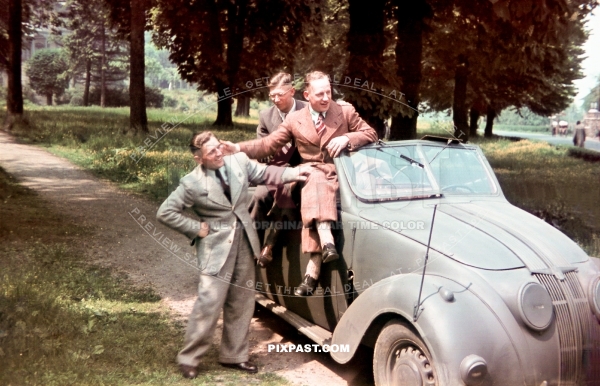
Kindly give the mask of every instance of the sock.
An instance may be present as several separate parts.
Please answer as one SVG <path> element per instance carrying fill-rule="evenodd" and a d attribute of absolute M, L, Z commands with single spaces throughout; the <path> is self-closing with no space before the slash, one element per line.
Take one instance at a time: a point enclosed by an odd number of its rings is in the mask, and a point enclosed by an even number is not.
<path fill-rule="evenodd" d="M 306 272 L 310 277 L 314 279 L 318 279 L 320 272 L 321 262 L 322 256 L 321 258 L 321 253 L 312 253 L 309 261 L 307 265 Z"/>
<path fill-rule="evenodd" d="M 329 243 L 334 244 L 334 240 L 331 231 L 331 222 L 327 221 L 325 222 L 318 222 L 317 225 L 317 231 L 319 235 L 321 246 L 324 246 Z"/>

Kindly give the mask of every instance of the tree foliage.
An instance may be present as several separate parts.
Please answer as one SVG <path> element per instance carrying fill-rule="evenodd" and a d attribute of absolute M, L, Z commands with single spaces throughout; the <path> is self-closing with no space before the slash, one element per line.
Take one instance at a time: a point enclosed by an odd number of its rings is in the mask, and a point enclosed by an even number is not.
<path fill-rule="evenodd" d="M 586 38 L 583 29 L 583 19 L 592 8 L 594 2 L 589 0 L 569 1 L 511 1 L 484 2 L 475 8 L 469 1 L 455 0 L 450 7 L 440 1 L 434 9 L 434 17 L 431 22 L 431 33 L 427 38 L 427 47 L 423 69 L 426 81 L 422 90 L 429 110 L 440 111 L 454 105 L 455 135 L 467 139 L 470 130 L 466 127 L 467 108 L 471 109 L 472 119 L 484 114 L 494 116 L 508 106 L 525 107 L 538 114 L 547 115 L 560 111 L 568 106 L 574 93 L 573 80 L 580 78 L 581 46 Z M 466 87 L 466 92 L 456 94 L 459 87 Z M 464 74 L 460 77 L 461 62 Z M 492 135 L 489 126 L 487 135 Z"/>
<path fill-rule="evenodd" d="M 109 10 L 103 2 L 93 3 L 83 0 L 68 0 L 61 15 L 62 26 L 68 31 L 62 39 L 62 43 L 68 55 L 70 77 L 84 81 L 84 105 L 89 105 L 89 94 L 91 87 L 97 87 L 106 98 L 106 87 L 120 87 L 128 75 L 129 50 L 126 43 L 111 25 L 109 17 Z"/>
<path fill-rule="evenodd" d="M 273 0 L 213 0 L 201 1 L 173 0 L 159 0 L 153 12 L 154 41 L 158 46 L 169 50 L 171 60 L 177 64 L 181 77 L 188 82 L 197 83 L 199 89 L 218 93 L 218 112 L 215 125 L 232 125 L 231 97 L 243 92 L 249 92 L 266 86 L 266 79 L 271 73 L 284 69 L 291 69 L 294 58 L 293 52 L 302 31 L 302 23 L 311 17 L 310 7 L 301 2 Z"/>
<path fill-rule="evenodd" d="M 46 96 L 48 105 L 52 105 L 52 99 L 54 95 L 61 95 L 68 85 L 68 80 L 66 73 L 68 66 L 63 53 L 57 49 L 44 49 L 36 52 L 34 56 L 28 61 L 28 65 L 26 73 L 28 77 L 33 90 L 42 95 Z"/>

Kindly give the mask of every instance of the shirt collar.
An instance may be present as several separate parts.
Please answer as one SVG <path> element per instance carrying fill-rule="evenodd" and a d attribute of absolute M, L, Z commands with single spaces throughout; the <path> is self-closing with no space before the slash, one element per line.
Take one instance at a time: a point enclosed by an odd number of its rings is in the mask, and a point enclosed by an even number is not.
<path fill-rule="evenodd" d="M 311 107 L 309 103 L 309 109 L 313 123 L 317 124 L 316 123 L 317 121 L 320 113 L 312 109 L 312 105 Z M 323 112 L 322 113 L 324 118 L 326 117 L 327 111 Z"/>

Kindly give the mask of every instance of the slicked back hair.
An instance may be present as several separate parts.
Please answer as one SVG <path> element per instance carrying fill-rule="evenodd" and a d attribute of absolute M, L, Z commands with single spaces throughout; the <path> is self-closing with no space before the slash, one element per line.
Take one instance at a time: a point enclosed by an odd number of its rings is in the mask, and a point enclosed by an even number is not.
<path fill-rule="evenodd" d="M 191 152 L 195 155 L 202 156 L 202 146 L 211 139 L 215 135 L 210 131 L 204 131 L 199 133 L 194 134 L 190 142 L 189 147 Z"/>
<path fill-rule="evenodd" d="M 289 73 L 280 72 L 271 77 L 268 86 L 270 88 L 275 88 L 280 87 L 286 85 L 293 86 L 292 77 Z"/>
<path fill-rule="evenodd" d="M 329 80 L 329 79 L 328 75 L 320 71 L 313 71 L 308 73 L 307 73 L 305 77 L 305 90 L 308 90 L 310 86 L 310 82 L 314 81 L 315 80 L 322 79 L 324 78 Z"/>

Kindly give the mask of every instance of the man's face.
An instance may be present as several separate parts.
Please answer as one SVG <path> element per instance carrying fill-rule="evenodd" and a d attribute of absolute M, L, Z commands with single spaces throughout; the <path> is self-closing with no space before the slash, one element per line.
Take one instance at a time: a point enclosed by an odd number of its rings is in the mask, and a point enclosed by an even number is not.
<path fill-rule="evenodd" d="M 270 88 L 269 96 L 272 101 L 279 110 L 284 113 L 288 113 L 291 109 L 294 102 L 293 98 L 295 91 L 295 89 L 289 85 L 280 85 L 282 86 Z"/>
<path fill-rule="evenodd" d="M 220 149 L 221 145 L 219 141 L 214 137 L 212 137 L 203 145 L 201 150 L 202 156 L 195 155 L 194 158 L 198 163 L 202 165 L 208 169 L 215 170 L 223 166 L 224 165 L 223 154 Z"/>
<path fill-rule="evenodd" d="M 330 106 L 331 98 L 331 89 L 329 81 L 326 77 L 321 79 L 311 81 L 308 88 L 304 92 L 304 96 L 308 101 L 314 111 L 319 112 L 326 112 Z"/>

